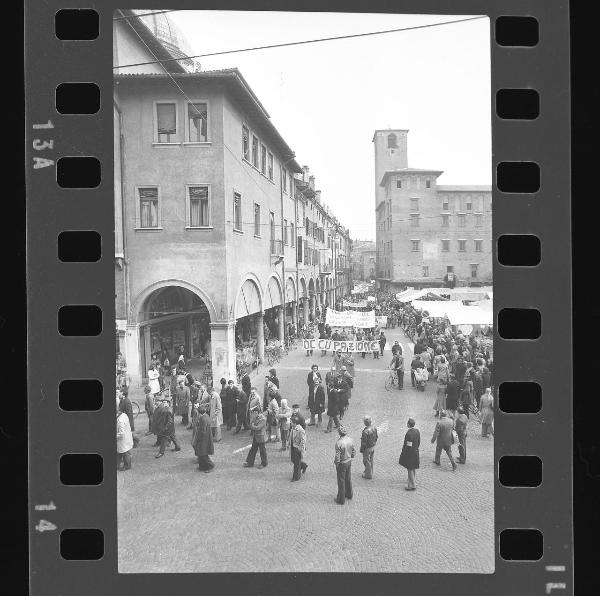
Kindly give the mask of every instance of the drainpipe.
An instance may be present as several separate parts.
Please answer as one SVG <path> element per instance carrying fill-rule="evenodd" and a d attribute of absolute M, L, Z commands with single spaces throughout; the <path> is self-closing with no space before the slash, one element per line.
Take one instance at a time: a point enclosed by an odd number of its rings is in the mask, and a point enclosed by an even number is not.
<path fill-rule="evenodd" d="M 284 229 L 284 211 L 283 188 L 283 171 L 286 165 L 291 161 L 295 159 L 295 155 L 293 152 L 290 157 L 280 164 L 280 186 L 281 226 L 282 256 L 281 262 L 282 268 L 282 311 L 280 315 L 283 319 L 283 331 L 284 329 L 283 337 L 284 343 L 287 336 L 287 331 L 285 323 L 285 313 L 286 309 L 285 294 L 285 287 L 286 283 L 285 276 L 285 258 Z M 296 220 L 294 223 L 294 228 L 296 225 Z"/>

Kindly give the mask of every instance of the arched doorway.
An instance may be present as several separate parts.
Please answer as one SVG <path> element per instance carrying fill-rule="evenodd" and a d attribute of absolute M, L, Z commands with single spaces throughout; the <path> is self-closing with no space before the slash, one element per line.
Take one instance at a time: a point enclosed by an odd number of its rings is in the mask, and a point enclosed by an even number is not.
<path fill-rule="evenodd" d="M 286 327 L 292 326 L 297 327 L 297 304 L 296 289 L 294 281 L 292 277 L 288 277 L 285 286 L 285 319 Z"/>
<path fill-rule="evenodd" d="M 262 314 L 263 306 L 263 298 L 259 282 L 252 276 L 248 276 L 243 282 L 237 296 L 235 306 L 235 358 L 237 371 L 251 372 L 256 367 L 263 356 L 263 349 L 265 333 L 265 328 Z"/>
<path fill-rule="evenodd" d="M 180 355 L 184 356 L 187 370 L 197 379 L 211 373 L 211 318 L 212 305 L 208 303 L 195 291 L 183 285 L 174 284 L 161 286 L 149 291 L 137 300 L 137 323 L 139 327 L 139 375 L 142 382 L 146 382 L 149 368 L 153 362 L 159 362 L 163 368 L 168 364 L 172 367 L 176 365 Z"/>
<path fill-rule="evenodd" d="M 270 340 L 283 340 L 283 331 L 284 327 L 283 312 L 283 298 L 279 279 L 274 276 L 269 277 L 264 295 L 264 303 L 263 310 L 266 335 L 265 339 Z"/>

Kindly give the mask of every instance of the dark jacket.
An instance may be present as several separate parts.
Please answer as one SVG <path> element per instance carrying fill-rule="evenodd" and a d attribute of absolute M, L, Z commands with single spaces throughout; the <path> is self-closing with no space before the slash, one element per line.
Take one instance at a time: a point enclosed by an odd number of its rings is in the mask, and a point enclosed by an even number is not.
<path fill-rule="evenodd" d="M 433 443 L 437 441 L 437 445 L 441 447 L 450 447 L 452 444 L 452 440 L 453 420 L 449 418 L 444 416 L 437 422 L 436 426 L 431 442 Z"/>
<path fill-rule="evenodd" d="M 311 369 L 307 376 L 307 382 L 309 394 L 308 395 L 308 401 L 309 409 L 311 406 L 311 402 L 314 401 L 314 386 L 313 373 Z M 317 377 L 322 380 L 321 372 L 317 371 L 316 374 Z"/>
<path fill-rule="evenodd" d="M 250 395 L 252 385 L 250 376 L 246 373 L 247 374 L 244 374 L 241 380 L 242 388 L 243 392 L 248 396 Z"/>
<path fill-rule="evenodd" d="M 210 418 L 207 413 L 198 416 L 195 423 L 192 440 L 192 445 L 196 456 L 214 455 L 214 448 L 212 435 Z"/>
<path fill-rule="evenodd" d="M 464 414 L 460 414 L 455 421 L 455 430 L 459 436 L 467 436 L 468 417 Z"/>
<path fill-rule="evenodd" d="M 266 443 L 266 417 L 261 411 L 256 414 L 251 416 L 250 427 L 252 432 L 253 438 L 257 443 Z"/>
<path fill-rule="evenodd" d="M 330 391 L 328 396 L 327 411 L 327 415 L 331 417 L 339 416 L 340 412 L 338 404 L 338 397 L 336 391 Z"/>
<path fill-rule="evenodd" d="M 341 411 L 346 408 L 348 404 L 350 389 L 349 385 L 343 377 L 338 377 L 335 381 L 334 386 L 332 391 L 330 391 L 330 397 L 332 392 L 336 395 L 338 407 Z"/>
<path fill-rule="evenodd" d="M 455 379 L 450 379 L 446 387 L 446 409 L 453 410 L 457 409 L 459 401 L 460 387 L 458 381 Z"/>
<path fill-rule="evenodd" d="M 173 413 L 169 408 L 160 407 L 155 410 L 153 420 L 153 428 L 152 432 L 158 436 L 170 436 L 175 434 L 174 419 Z"/>
<path fill-rule="evenodd" d="M 419 469 L 419 457 L 420 435 L 419 430 L 413 427 L 406 432 L 402 449 L 399 460 L 399 464 L 408 469 Z"/>
<path fill-rule="evenodd" d="M 368 448 L 375 447 L 378 437 L 377 427 L 371 425 L 364 428 L 362 432 L 361 439 L 361 443 L 360 452 L 362 453 Z"/>
<path fill-rule="evenodd" d="M 322 413 L 325 409 L 325 391 L 322 385 L 319 385 L 314 392 L 314 396 L 311 403 L 309 397 L 309 407 L 312 415 Z"/>
<path fill-rule="evenodd" d="M 236 406 L 237 415 L 242 417 L 243 420 L 246 416 L 248 403 L 248 395 L 242 390 L 236 387 L 234 387 L 231 394 L 235 400 Z"/>

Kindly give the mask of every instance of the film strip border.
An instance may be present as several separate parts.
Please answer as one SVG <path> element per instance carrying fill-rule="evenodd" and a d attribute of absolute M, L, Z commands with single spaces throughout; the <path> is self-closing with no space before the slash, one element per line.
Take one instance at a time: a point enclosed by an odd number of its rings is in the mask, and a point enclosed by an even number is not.
<path fill-rule="evenodd" d="M 123 585 L 133 586 L 131 577 L 117 576 L 116 477 L 114 471 L 112 399 L 114 377 L 109 354 L 114 351 L 112 271 L 113 219 L 112 127 L 112 74 L 110 61 L 98 59 L 111 55 L 112 6 L 63 8 L 50 1 L 39 7 L 30 2 L 26 10 L 30 35 L 27 51 L 28 217 L 28 255 L 30 475 L 32 594 L 88 594 L 90 586 L 98 586 L 96 593 L 120 594 Z M 490 576 L 461 576 L 460 589 L 519 594 L 572 593 L 570 304 L 568 26 L 566 9 L 540 1 L 520 2 L 514 0 L 489 6 L 480 2 L 453 2 L 454 14 L 489 14 L 491 31 L 494 204 L 495 357 L 500 410 L 496 415 L 495 468 L 496 571 Z M 410 584 L 445 587 L 457 577 L 413 576 Z M 444 13 L 435 2 L 403 7 L 403 12 Z M 169 576 L 155 576 L 148 593 L 169 588 Z"/>

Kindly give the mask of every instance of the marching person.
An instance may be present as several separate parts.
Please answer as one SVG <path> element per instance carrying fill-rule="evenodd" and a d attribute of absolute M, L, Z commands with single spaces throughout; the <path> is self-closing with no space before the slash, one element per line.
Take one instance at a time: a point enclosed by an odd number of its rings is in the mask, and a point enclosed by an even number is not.
<path fill-rule="evenodd" d="M 383 354 L 387 340 L 385 335 L 383 331 L 380 332 L 379 341 L 380 351 L 380 355 L 383 356 Z"/>
<path fill-rule="evenodd" d="M 455 414 L 459 404 L 460 392 L 460 388 L 459 383 L 455 376 L 451 372 L 446 388 L 445 408 L 441 408 L 451 413 L 453 418 L 455 417 Z"/>
<path fill-rule="evenodd" d="M 277 417 L 279 424 L 282 446 L 280 451 L 285 451 L 287 448 L 287 441 L 290 430 L 290 420 L 292 413 L 292 409 L 288 405 L 287 399 L 281 399 L 281 406 L 278 412 Z"/>
<path fill-rule="evenodd" d="M 164 456 L 166 446 L 169 441 L 173 442 L 174 448 L 171 450 L 175 452 L 182 450 L 176 438 L 173 413 L 169 405 L 169 400 L 165 399 L 161 401 L 161 406 L 155 410 L 155 421 L 154 425 L 159 444 L 159 451 L 155 456 L 155 458 L 160 458 Z"/>
<path fill-rule="evenodd" d="M 440 460 L 441 450 L 445 451 L 452 465 L 453 472 L 457 470 L 457 466 L 451 452 L 452 439 L 453 421 L 447 417 L 447 412 L 443 409 L 440 413 L 440 420 L 437 422 L 434 433 L 431 440 L 431 444 L 436 443 L 435 457 L 433 461 L 436 465 L 440 466 Z"/>
<path fill-rule="evenodd" d="M 249 397 L 245 392 L 234 384 L 233 381 L 230 381 L 230 390 L 233 397 L 233 401 L 237 417 L 237 425 L 234 434 L 238 434 L 240 431 L 243 424 L 244 430 L 248 430 L 249 426 L 246 417 L 248 407 Z"/>
<path fill-rule="evenodd" d="M 420 435 L 419 430 L 415 428 L 415 420 L 409 417 L 407 424 L 408 430 L 405 435 L 402 449 L 399 460 L 399 464 L 407 469 L 408 481 L 405 491 L 412 491 L 416 490 L 416 470 L 419 469 L 419 457 Z"/>
<path fill-rule="evenodd" d="M 265 449 L 266 433 L 266 417 L 261 410 L 260 403 L 254 405 L 250 413 L 250 427 L 252 434 L 252 444 L 246 460 L 243 465 L 245 467 L 253 467 L 257 451 L 261 452 L 260 453 L 261 464 L 257 468 L 262 469 L 268 466 L 266 447 Z"/>
<path fill-rule="evenodd" d="M 117 471 L 125 471 L 131 469 L 131 450 L 134 445 L 132 432 L 130 427 L 129 418 L 125 410 L 125 404 L 121 401 L 117 409 L 116 425 L 117 453 Z M 121 467 L 121 462 L 124 465 Z"/>
<path fill-rule="evenodd" d="M 467 438 L 468 418 L 465 414 L 464 409 L 462 406 L 457 409 L 458 415 L 454 423 L 455 430 L 459 439 L 458 449 L 459 453 L 458 463 L 462 464 L 466 464 L 467 448 Z"/>
<path fill-rule="evenodd" d="M 208 413 L 210 421 L 210 425 L 212 436 L 215 442 L 221 442 L 221 425 L 223 424 L 222 409 L 222 404 L 220 396 L 213 388 L 208 394 L 208 402 L 203 402 L 208 404 Z"/>
<path fill-rule="evenodd" d="M 291 460 L 293 464 L 293 473 L 291 481 L 295 481 L 300 480 L 302 474 L 304 474 L 308 466 L 304 460 L 304 455 L 306 448 L 306 432 L 303 426 L 300 422 L 299 418 L 292 416 L 292 427 L 290 433 L 290 444 Z"/>
<path fill-rule="evenodd" d="M 313 363 L 311 370 L 308 374 L 307 378 L 308 394 L 308 407 L 312 412 L 311 405 L 314 405 L 314 392 L 317 380 L 321 380 L 321 374 L 318 370 L 319 366 Z"/>
<path fill-rule="evenodd" d="M 121 390 L 121 395 L 120 404 L 122 404 L 125 412 L 129 420 L 129 424 L 131 432 L 132 432 L 133 448 L 137 448 L 139 442 L 139 438 L 135 436 L 135 427 L 134 422 L 133 409 L 132 404 L 128 396 L 128 387 L 124 386 Z"/>
<path fill-rule="evenodd" d="M 339 437 L 335 445 L 335 452 L 334 463 L 336 470 L 338 493 L 334 500 L 338 504 L 343 505 L 346 499 L 352 499 L 353 495 L 353 491 L 351 479 L 351 464 L 356 452 L 352 439 L 347 435 L 347 431 L 345 427 L 341 425 L 338 428 Z"/>
<path fill-rule="evenodd" d="M 328 394 L 327 413 L 329 418 L 326 430 L 323 432 L 330 433 L 332 429 L 334 422 L 337 429 L 340 425 L 340 419 L 339 414 L 340 414 L 338 402 L 338 393 L 334 387 L 335 385 L 335 379 L 334 382 L 334 386 L 331 387 Z"/>
<path fill-rule="evenodd" d="M 148 430 L 145 434 L 145 436 L 151 435 L 152 421 L 153 416 L 155 407 L 154 400 L 150 387 L 147 384 L 144 388 L 145 396 L 145 403 L 144 407 L 148 417 Z"/>
<path fill-rule="evenodd" d="M 267 413 L 267 442 L 271 442 L 273 434 L 273 429 L 275 429 L 275 434 L 274 442 L 279 442 L 279 438 L 277 433 L 278 423 L 279 405 L 277 400 L 275 396 L 275 391 L 271 391 L 271 399 L 266 409 Z M 271 387 L 276 391 L 275 385 L 271 383 Z"/>
<path fill-rule="evenodd" d="M 188 410 L 190 402 L 190 391 L 189 387 L 185 385 L 185 378 L 180 377 L 175 395 L 176 397 L 175 403 L 177 408 L 177 414 L 182 416 L 182 421 L 180 422 L 184 425 L 188 425 L 189 421 L 189 417 Z"/>
<path fill-rule="evenodd" d="M 214 464 L 209 456 L 214 454 L 213 436 L 210 417 L 208 413 L 209 412 L 210 404 L 206 402 L 202 402 L 197 405 L 198 414 L 195 418 L 192 439 L 192 445 L 196 456 L 198 460 L 198 469 L 206 473 L 211 472 L 214 468 Z"/>
<path fill-rule="evenodd" d="M 480 399 L 481 422 L 482 428 L 482 437 L 488 437 L 490 433 L 493 435 L 493 420 L 494 416 L 493 403 L 493 398 L 490 387 L 487 387 Z"/>
<path fill-rule="evenodd" d="M 312 403 L 310 406 L 311 418 L 309 426 L 314 426 L 316 425 L 320 427 L 322 423 L 322 415 L 325 409 L 325 391 L 320 378 L 315 379 L 314 393 Z"/>
<path fill-rule="evenodd" d="M 374 455 L 375 447 L 378 437 L 377 427 L 373 426 L 371 416 L 366 415 L 363 419 L 365 427 L 362 432 L 360 451 L 363 455 L 363 463 L 365 467 L 362 477 L 366 479 L 372 479 L 374 463 Z"/>
<path fill-rule="evenodd" d="M 401 352 L 396 352 L 391 362 L 391 367 L 395 372 L 398 384 L 398 389 L 401 390 L 403 389 L 404 375 L 404 358 Z"/>

